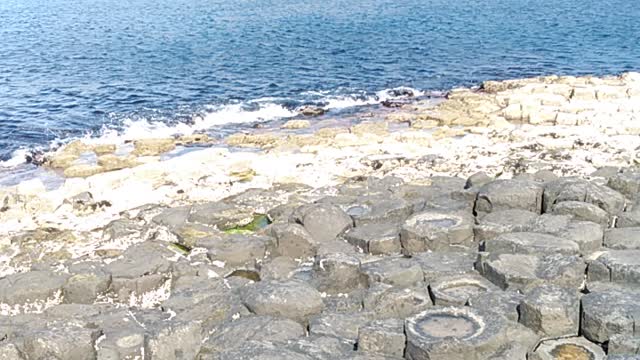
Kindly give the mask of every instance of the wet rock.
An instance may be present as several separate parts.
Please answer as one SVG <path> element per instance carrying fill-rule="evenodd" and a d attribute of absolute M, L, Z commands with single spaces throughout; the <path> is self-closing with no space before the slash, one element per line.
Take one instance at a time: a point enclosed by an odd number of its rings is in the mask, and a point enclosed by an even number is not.
<path fill-rule="evenodd" d="M 0 311 L 8 313 L 30 311 L 36 311 L 45 309 L 51 303 L 55 303 L 60 299 L 63 285 L 69 276 L 65 274 L 60 274 L 50 271 L 28 271 L 28 272 L 9 275 L 0 280 Z"/>
<path fill-rule="evenodd" d="M 327 111 L 326 110 L 320 107 L 312 106 L 304 106 L 300 108 L 299 107 L 298 111 L 301 115 L 308 116 L 318 116 L 323 114 Z"/>
<path fill-rule="evenodd" d="M 565 338 L 546 340 L 540 343 L 534 351 L 529 354 L 528 359 L 535 360 L 575 359 L 603 360 L 606 358 L 604 352 L 601 347 L 589 341 L 582 337 L 571 337 L 569 338 Z"/>
<path fill-rule="evenodd" d="M 475 264 L 477 256 L 475 253 L 455 252 L 429 252 L 415 255 L 411 259 L 418 263 L 424 275 L 424 280 L 427 285 L 443 276 L 459 275 L 464 274 L 475 273 Z"/>
<path fill-rule="evenodd" d="M 338 207 L 330 204 L 314 204 L 300 207 L 296 211 L 292 216 L 296 222 L 302 224 L 315 240 L 320 243 L 335 240 L 338 236 L 342 234 L 353 226 L 353 222 L 350 216 Z"/>
<path fill-rule="evenodd" d="M 411 315 L 433 306 L 433 304 L 427 289 L 422 287 L 404 288 L 393 287 L 386 284 L 378 283 L 370 288 L 364 300 L 364 309 L 374 314 L 377 319 L 400 318 L 405 318 Z"/>
<path fill-rule="evenodd" d="M 361 270 L 370 285 L 379 282 L 399 287 L 409 287 L 419 283 L 423 282 L 424 278 L 423 270 L 417 262 L 412 259 L 403 257 L 387 257 L 379 260 L 363 263 L 361 266 Z"/>
<path fill-rule="evenodd" d="M 440 359 L 455 360 L 478 360 L 487 358 L 507 343 L 505 336 L 505 320 L 496 314 L 466 307 L 459 308 L 453 307 L 429 309 L 410 318 L 405 321 L 405 330 L 407 338 L 407 345 L 405 357 L 414 360 Z"/>
<path fill-rule="evenodd" d="M 581 301 L 582 305 L 582 312 L 580 325 L 582 335 L 593 342 L 602 343 L 607 342 L 613 335 L 636 334 L 636 325 L 640 312 L 640 303 L 637 302 L 638 292 L 630 289 L 615 289 L 611 288 L 603 291 L 593 292 L 583 296 Z"/>
<path fill-rule="evenodd" d="M 434 281 L 429 284 L 429 289 L 435 305 L 440 306 L 466 305 L 471 297 L 488 292 L 500 290 L 499 288 L 481 276 L 476 274 L 466 274 L 464 275 L 457 275 L 442 277 Z"/>
<path fill-rule="evenodd" d="M 609 250 L 601 254 L 594 260 L 589 262 L 587 275 L 589 281 L 597 281 L 633 284 L 640 284 L 640 250 Z"/>
<path fill-rule="evenodd" d="M 411 216 L 403 225 L 401 231 L 401 242 L 404 250 L 407 254 L 411 254 L 428 251 L 443 251 L 473 247 L 474 236 L 473 231 L 474 220 L 471 214 L 464 212 L 455 212 L 425 211 Z"/>
<path fill-rule="evenodd" d="M 586 265 L 580 257 L 576 256 L 556 254 L 542 255 L 507 254 L 493 254 L 481 261 L 479 270 L 490 281 L 503 289 L 522 290 L 540 284 L 553 284 L 578 289 L 582 286 Z"/>
<path fill-rule="evenodd" d="M 209 202 L 201 204 L 194 205 L 188 217 L 188 221 L 216 227 L 220 230 L 227 230 L 232 228 L 246 225 L 252 222 L 254 217 L 250 211 L 231 205 L 221 202 Z"/>
<path fill-rule="evenodd" d="M 396 319 L 390 319 L 386 320 L 379 320 L 371 322 L 359 328 L 358 341 L 358 351 L 369 353 L 393 356 L 400 358 L 403 356 L 405 347 L 406 339 L 404 332 L 404 325 L 402 320 Z"/>
<path fill-rule="evenodd" d="M 332 253 L 317 256 L 314 263 L 314 272 L 316 283 L 316 287 L 319 291 L 331 294 L 346 293 L 358 288 L 362 285 L 363 281 L 360 270 L 360 261 L 356 257 L 341 253 Z"/>
<path fill-rule="evenodd" d="M 556 204 L 552 208 L 552 213 L 562 215 L 571 215 L 574 219 L 578 220 L 594 222 L 603 226 L 608 226 L 609 216 L 607 212 L 595 205 L 583 202 L 575 201 L 564 201 Z"/>
<path fill-rule="evenodd" d="M 522 301 L 519 309 L 520 315 L 519 322 L 531 329 L 547 337 L 574 336 L 578 335 L 579 320 L 580 314 L 580 299 L 577 290 L 573 288 L 567 288 L 549 284 L 545 284 L 536 287 L 526 292 L 525 297 Z"/>
<path fill-rule="evenodd" d="M 62 288 L 64 303 L 92 304 L 99 296 L 105 294 L 111 285 L 111 274 L 105 271 L 101 263 L 92 263 L 87 262 L 71 265 L 69 270 L 72 275 L 67 280 Z"/>
<path fill-rule="evenodd" d="M 486 292 L 480 292 L 468 298 L 468 305 L 475 308 L 479 308 L 484 310 L 497 312 L 509 320 L 516 322 L 518 321 L 519 315 L 518 308 L 524 297 L 522 293 L 514 291 L 490 291 Z"/>
<path fill-rule="evenodd" d="M 608 229 L 604 234 L 604 246 L 613 249 L 617 250 L 630 249 L 640 250 L 640 227 L 628 227 L 622 228 Z"/>
<path fill-rule="evenodd" d="M 155 156 L 175 149 L 175 140 L 172 138 L 153 138 L 149 139 L 142 139 L 134 141 L 134 149 L 133 154 L 139 156 Z"/>
<path fill-rule="evenodd" d="M 542 201 L 543 187 L 535 182 L 512 180 L 496 180 L 485 185 L 479 190 L 474 211 L 479 215 L 489 213 L 500 210 L 519 209 L 530 211 L 537 214 L 541 213 Z"/>
<path fill-rule="evenodd" d="M 356 227 L 348 231 L 344 236 L 347 241 L 353 245 L 358 247 L 367 253 L 375 255 L 386 255 L 399 254 L 401 250 L 400 235 L 400 231 L 397 226 L 389 224 L 371 224 Z"/>
<path fill-rule="evenodd" d="M 172 265 L 168 259 L 175 254 L 156 242 L 147 241 L 131 247 L 125 251 L 122 257 L 112 262 L 105 266 L 105 270 L 112 275 L 111 289 L 121 302 L 142 301 L 143 294 L 159 289 L 170 277 Z"/>
<path fill-rule="evenodd" d="M 211 337 L 203 343 L 201 354 L 216 354 L 220 352 L 232 349 L 242 348 L 249 341 L 269 341 L 280 342 L 305 336 L 305 329 L 298 323 L 289 319 L 284 319 L 267 316 L 250 316 L 248 317 L 243 317 L 237 320 L 223 325 L 216 330 Z"/>
<path fill-rule="evenodd" d="M 495 238 L 484 242 L 484 250 L 490 253 L 501 254 L 562 254 L 571 255 L 579 253 L 579 248 L 577 244 L 571 241 L 554 236 L 540 233 L 521 232 L 501 235 Z"/>
<path fill-rule="evenodd" d="M 474 226 L 475 239 L 479 242 L 492 239 L 502 234 L 527 231 L 531 230 L 532 226 L 538 215 L 530 211 L 518 209 L 513 209 L 509 210 L 501 210 L 490 213 L 478 220 L 478 224 Z"/>
<path fill-rule="evenodd" d="M 258 315 L 265 315 L 278 316 L 295 320 L 304 324 L 311 316 L 320 313 L 324 307 L 320 293 L 315 289 L 303 282 L 289 280 L 284 282 L 274 281 L 263 281 L 247 288 L 242 295 L 243 302 L 250 311 Z"/>
<path fill-rule="evenodd" d="M 360 328 L 371 320 L 370 314 L 362 312 L 358 313 L 352 313 L 348 314 L 344 313 L 324 313 L 312 318 L 309 323 L 309 332 L 311 335 L 322 336 L 329 336 L 334 337 L 351 344 L 355 344 L 358 338 L 358 333 Z"/>
<path fill-rule="evenodd" d="M 270 233 L 275 239 L 275 249 L 274 251 L 276 255 L 289 257 L 295 259 L 301 259 L 311 257 L 315 255 L 319 244 L 304 227 L 298 224 L 273 224 L 270 228 Z"/>

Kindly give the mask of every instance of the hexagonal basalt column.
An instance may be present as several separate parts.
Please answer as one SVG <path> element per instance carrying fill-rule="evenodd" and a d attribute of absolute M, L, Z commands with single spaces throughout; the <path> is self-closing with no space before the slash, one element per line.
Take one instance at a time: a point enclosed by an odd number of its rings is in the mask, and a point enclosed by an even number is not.
<path fill-rule="evenodd" d="M 550 235 L 540 233 L 524 232 L 499 235 L 495 238 L 484 242 L 484 250 L 491 253 L 508 254 L 560 254 L 573 255 L 579 253 L 579 247 L 575 242 Z"/>
<path fill-rule="evenodd" d="M 637 299 L 640 298 L 640 291 L 636 291 L 629 289 L 620 289 L 608 288 L 596 292 L 590 293 L 582 297 L 582 318 L 580 323 L 581 333 L 588 339 L 595 342 L 602 343 L 607 342 L 612 335 L 631 334 L 635 334 L 637 330 L 637 324 L 640 320 L 640 304 Z"/>
<path fill-rule="evenodd" d="M 528 356 L 528 360 L 549 360 L 564 359 L 587 360 L 605 360 L 605 354 L 602 348 L 595 344 L 581 337 L 571 337 L 544 341 L 532 352 Z"/>
<path fill-rule="evenodd" d="M 499 288 L 480 275 L 472 274 L 462 275 L 444 277 L 432 282 L 429 286 L 433 300 L 436 305 L 446 306 L 457 305 L 466 305 L 469 299 L 476 295 L 490 291 L 499 290 Z"/>
<path fill-rule="evenodd" d="M 407 338 L 407 348 L 404 357 L 411 360 L 475 360 L 486 359 L 509 341 L 505 335 L 506 322 L 504 318 L 499 315 L 478 309 L 467 307 L 448 307 L 428 310 L 406 320 L 405 327 Z"/>
<path fill-rule="evenodd" d="M 546 284 L 537 287 L 526 293 L 519 307 L 520 317 L 519 322 L 542 335 L 551 337 L 568 336 L 574 336 L 578 335 L 580 311 L 580 304 L 579 295 L 577 289 L 562 287 L 550 284 Z"/>
<path fill-rule="evenodd" d="M 485 185 L 479 190 L 475 206 L 475 212 L 479 215 L 501 210 L 520 209 L 529 211 L 540 214 L 542 206 L 543 187 L 539 184 L 531 181 L 513 180 L 496 180 Z"/>
<path fill-rule="evenodd" d="M 474 223 L 474 219 L 471 214 L 463 212 L 450 212 L 429 211 L 412 215 L 404 224 L 401 231 L 401 241 L 404 251 L 409 254 L 427 251 L 427 250 L 438 251 L 445 251 L 454 248 L 467 248 L 473 246 L 474 236 L 473 227 Z"/>
<path fill-rule="evenodd" d="M 587 276 L 589 281 L 596 281 L 622 283 L 634 285 L 640 284 L 640 250 L 611 250 L 603 253 L 594 260 L 589 263 Z"/>

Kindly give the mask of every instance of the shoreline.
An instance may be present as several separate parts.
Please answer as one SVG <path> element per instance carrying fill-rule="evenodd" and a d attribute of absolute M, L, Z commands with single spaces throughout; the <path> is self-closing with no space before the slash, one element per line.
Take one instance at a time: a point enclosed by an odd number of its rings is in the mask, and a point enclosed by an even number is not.
<path fill-rule="evenodd" d="M 630 73 L 617 77 L 589 78 L 548 77 L 485 83 L 480 90 L 454 89 L 441 101 L 390 102 L 380 112 L 354 119 L 294 119 L 278 126 L 231 134 L 220 143 L 203 135 L 175 138 L 141 139 L 122 145 L 72 143 L 48 156 L 44 163 L 67 176 L 58 188 L 48 190 L 38 178 L 0 189 L 0 334 L 0 351 L 21 360 L 46 354 L 60 358 L 252 359 L 267 356 L 305 360 L 433 358 L 518 359 L 550 358 L 559 352 L 599 359 L 640 349 L 634 323 L 626 320 L 638 313 L 640 238 L 640 73 Z M 193 149 L 178 144 L 214 146 Z"/>

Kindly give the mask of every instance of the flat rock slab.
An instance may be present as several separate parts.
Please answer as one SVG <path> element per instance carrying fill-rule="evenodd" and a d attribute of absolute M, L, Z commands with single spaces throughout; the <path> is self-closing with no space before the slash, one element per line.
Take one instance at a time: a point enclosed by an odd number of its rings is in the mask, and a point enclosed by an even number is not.
<path fill-rule="evenodd" d="M 360 248 L 365 252 L 376 255 L 386 255 L 399 254 L 401 250 L 400 235 L 400 230 L 398 226 L 393 224 L 386 224 L 370 224 L 356 227 L 348 231 L 345 235 L 345 239 L 351 244 Z"/>
<path fill-rule="evenodd" d="M 546 340 L 540 343 L 535 350 L 530 353 L 527 359 L 534 360 L 552 360 L 561 359 L 594 360 L 602 360 L 606 359 L 606 355 L 601 347 L 593 343 L 582 337 L 565 338 Z"/>
<path fill-rule="evenodd" d="M 500 210 L 492 212 L 478 219 L 478 224 L 474 226 L 475 239 L 479 242 L 491 239 L 503 234 L 515 232 L 523 232 L 530 231 L 533 223 L 539 215 L 531 211 L 519 209 L 509 209 L 507 210 Z"/>
<path fill-rule="evenodd" d="M 516 291 L 490 291 L 488 292 L 479 293 L 469 298 L 468 305 L 475 308 L 479 308 L 488 311 L 493 311 L 516 323 L 520 317 L 518 308 L 525 296 L 521 293 Z"/>
<path fill-rule="evenodd" d="M 624 228 L 620 228 L 608 229 L 604 234 L 604 245 L 605 247 L 617 250 L 625 250 L 627 249 L 640 250 L 640 227 L 626 227 Z"/>
<path fill-rule="evenodd" d="M 584 221 L 590 221 L 604 226 L 608 226 L 610 216 L 606 211 L 593 204 L 577 201 L 562 201 L 553 205 L 551 213 L 562 215 L 571 215 L 574 219 Z"/>
<path fill-rule="evenodd" d="M 258 315 L 264 315 L 277 316 L 292 319 L 301 323 L 306 323 L 310 316 L 320 313 L 324 307 L 321 295 L 316 289 L 303 282 L 292 280 L 287 281 L 263 281 L 246 288 L 242 296 L 243 303 L 254 313 Z"/>
<path fill-rule="evenodd" d="M 407 341 L 406 357 L 413 360 L 475 360 L 486 359 L 500 348 L 506 345 L 508 341 L 506 337 L 506 320 L 499 315 L 481 310 L 468 307 L 446 307 L 427 310 L 407 319 L 405 323 L 405 329 Z"/>
<path fill-rule="evenodd" d="M 485 277 L 502 289 L 523 290 L 533 286 L 545 283 L 550 283 L 577 289 L 583 285 L 586 263 L 578 256 L 556 254 L 552 255 L 499 254 L 493 254 L 481 260 L 480 271 Z"/>
<path fill-rule="evenodd" d="M 478 193 L 475 208 L 475 212 L 480 215 L 496 211 L 514 209 L 520 209 L 530 211 L 539 215 L 542 207 L 542 202 L 543 188 L 541 184 L 532 181 L 514 180 L 495 180 L 481 187 Z"/>
<path fill-rule="evenodd" d="M 352 344 L 356 344 L 358 337 L 359 329 L 367 323 L 371 321 L 371 313 L 363 312 L 349 314 L 341 313 L 328 313 L 319 315 L 312 318 L 309 322 L 309 333 L 312 335 L 325 336 L 329 336 L 337 338 Z"/>
<path fill-rule="evenodd" d="M 429 289 L 435 305 L 440 306 L 467 305 L 470 298 L 488 292 L 500 290 L 497 286 L 478 274 L 466 274 L 462 275 L 455 275 L 442 277 L 434 281 L 429 284 Z"/>
<path fill-rule="evenodd" d="M 402 319 L 424 310 L 433 306 L 433 302 L 427 289 L 423 287 L 405 288 L 403 289 L 384 284 L 378 284 L 369 289 L 363 301 L 365 311 L 371 312 L 376 319 L 386 319 L 393 318 Z"/>
<path fill-rule="evenodd" d="M 519 322 L 529 328 L 546 337 L 574 336 L 578 335 L 579 320 L 580 314 L 580 297 L 577 289 L 562 287 L 551 284 L 544 284 L 529 290 L 525 293 L 525 297 L 521 302 L 519 309 L 520 316 Z"/>
<path fill-rule="evenodd" d="M 613 335 L 638 335 L 636 325 L 640 319 L 640 302 L 637 301 L 640 294 L 637 290 L 625 289 L 608 288 L 603 290 L 583 295 L 581 302 L 582 306 L 581 333 L 588 339 L 594 342 L 601 343 L 607 342 Z"/>
<path fill-rule="evenodd" d="M 554 206 L 559 203 L 566 201 L 575 201 L 593 204 L 605 211 L 611 216 L 617 215 L 623 210 L 625 202 L 624 196 L 618 192 L 606 186 L 598 185 L 579 178 L 562 178 L 555 181 L 548 182 L 544 185 L 543 208 L 543 212 L 551 212 Z"/>
<path fill-rule="evenodd" d="M 587 275 L 589 281 L 596 281 L 622 283 L 636 285 L 640 284 L 640 250 L 608 250 L 599 255 L 595 260 L 589 262 Z"/>
<path fill-rule="evenodd" d="M 484 241 L 484 250 L 490 253 L 499 254 L 560 254 L 573 255 L 579 253 L 579 247 L 575 242 L 557 237 L 552 235 L 538 233 L 522 232 L 516 233 L 504 234 L 490 240 Z"/>
<path fill-rule="evenodd" d="M 13 274 L 1 279 L 0 280 L 0 312 L 7 314 L 34 311 L 42 311 L 47 307 L 60 301 L 62 293 L 62 288 L 69 276 L 65 274 L 60 274 L 48 271 L 31 271 L 23 273 Z"/>
<path fill-rule="evenodd" d="M 380 282 L 400 287 L 407 287 L 423 282 L 424 278 L 423 270 L 418 262 L 411 258 L 399 257 L 388 257 L 379 260 L 363 263 L 360 269 L 370 285 L 377 282 Z"/>
<path fill-rule="evenodd" d="M 332 241 L 352 227 L 353 227 L 353 219 L 339 207 L 335 205 L 323 203 L 316 204 L 304 205 L 295 210 L 292 216 L 292 220 L 303 225 L 315 240 L 320 243 Z"/>
<path fill-rule="evenodd" d="M 403 225 L 401 231 L 401 243 L 406 254 L 413 254 L 428 251 L 444 251 L 456 249 L 464 249 L 474 247 L 474 235 L 473 231 L 474 219 L 470 213 L 464 212 L 430 211 L 425 211 L 411 216 Z"/>
<path fill-rule="evenodd" d="M 422 268 L 425 283 L 427 284 L 443 276 L 466 274 L 475 273 L 475 263 L 477 259 L 477 253 L 471 252 L 427 252 L 416 254 L 411 258 Z"/>

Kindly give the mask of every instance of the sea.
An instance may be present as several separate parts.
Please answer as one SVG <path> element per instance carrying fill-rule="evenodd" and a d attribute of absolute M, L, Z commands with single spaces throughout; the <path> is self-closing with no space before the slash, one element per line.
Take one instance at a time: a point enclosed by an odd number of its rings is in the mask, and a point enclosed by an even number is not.
<path fill-rule="evenodd" d="M 475 86 L 484 80 L 516 78 L 553 74 L 570 75 L 601 75 L 640 70 L 640 7 L 636 1 L 617 0 L 221 0 L 0 0 L 0 175 L 19 177 L 22 172 L 8 169 L 30 169 L 27 155 L 35 150 L 46 151 L 72 139 L 83 138 L 109 142 L 145 137 L 157 137 L 204 132 L 214 135 L 242 127 L 295 117 L 300 105 L 322 106 L 334 115 L 378 104 L 408 89 L 417 94 L 438 93 L 459 86 Z"/>

